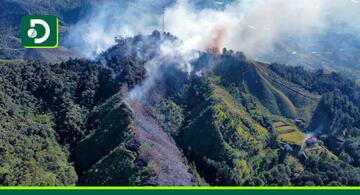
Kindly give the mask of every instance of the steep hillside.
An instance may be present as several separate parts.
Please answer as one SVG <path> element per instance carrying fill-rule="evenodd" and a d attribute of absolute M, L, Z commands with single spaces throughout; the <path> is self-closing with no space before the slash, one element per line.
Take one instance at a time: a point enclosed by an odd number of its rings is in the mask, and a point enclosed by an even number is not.
<path fill-rule="evenodd" d="M 1 174 L 0 179 L 2 185 L 75 185 L 77 181 L 77 176 L 71 162 L 68 161 L 71 150 L 67 149 L 66 145 L 71 145 L 84 134 L 84 129 L 81 129 L 82 123 L 82 112 L 86 112 L 85 108 L 79 106 L 79 102 L 75 103 L 74 84 L 80 84 L 76 79 L 77 75 L 71 75 L 72 71 L 63 69 L 65 64 L 53 66 L 47 64 L 35 63 L 29 63 L 25 64 L 1 64 L 1 144 Z M 83 75 L 90 73 L 84 70 Z M 63 75 L 65 70 L 68 75 Z M 68 62 L 69 65 L 74 62 Z"/>
<path fill-rule="evenodd" d="M 0 163 L 0 181 L 1 185 L 22 185 L 26 186 L 31 185 L 75 185 L 77 180 L 77 176 L 71 163 L 67 161 L 69 153 L 57 142 L 56 132 L 53 127 L 53 123 L 49 117 L 49 115 L 38 113 L 34 103 L 34 97 L 25 92 L 21 92 L 16 88 L 8 84 L 2 76 L 1 81 L 2 82 L 0 96 L 0 154 L 1 158 Z M 12 97 L 6 92 L 15 93 L 19 97 Z M 21 105 L 18 101 L 25 101 L 28 105 Z"/>
<path fill-rule="evenodd" d="M 193 72 L 185 72 L 177 67 L 179 56 L 163 57 L 161 51 L 163 44 L 176 42 L 177 38 L 167 33 L 163 34 L 156 31 L 150 35 L 117 39 L 117 44 L 107 50 L 96 61 L 72 59 L 62 63 L 50 64 L 39 62 L 22 62 L 2 63 L 0 67 L 0 110 L 1 114 L 0 149 L 0 185 L 288 185 L 360 185 L 359 145 L 360 129 L 358 124 L 360 103 L 359 87 L 355 83 L 336 74 L 323 71 L 309 71 L 299 67 L 293 67 L 277 64 L 267 64 L 247 59 L 242 53 L 225 50 L 220 54 L 211 49 L 207 52 L 194 51 L 199 56 L 190 61 Z"/>

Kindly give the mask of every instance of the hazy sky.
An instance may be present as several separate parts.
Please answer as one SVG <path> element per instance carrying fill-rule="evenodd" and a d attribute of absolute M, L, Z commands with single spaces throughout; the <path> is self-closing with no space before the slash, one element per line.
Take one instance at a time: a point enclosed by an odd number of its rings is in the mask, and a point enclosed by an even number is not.
<path fill-rule="evenodd" d="M 158 1 L 146 0 L 136 0 L 134 1 L 106 1 L 96 6 L 88 13 L 88 17 L 71 27 L 69 38 L 72 45 L 80 48 L 81 54 L 87 57 L 92 57 L 96 53 L 103 51 L 114 43 L 114 37 L 118 35 L 129 36 L 141 33 L 150 33 L 155 29 L 161 29 L 163 9 L 165 18 L 165 30 L 180 38 L 184 41 L 184 49 L 203 49 L 219 36 L 219 30 L 222 36 L 219 40 L 219 46 L 242 51 L 251 56 L 256 56 L 271 50 L 275 42 L 285 35 L 294 35 L 299 39 L 304 38 L 308 39 L 331 28 L 337 28 L 352 33 L 358 33 L 360 29 L 360 0 L 354 0 L 239 0 L 231 1 L 227 5 L 215 8 L 208 6 L 194 6 L 194 1 L 182 0 L 173 1 L 167 0 Z M 220 1 L 216 2 L 210 1 L 197 1 L 197 5 L 202 4 L 222 5 Z M 198 7 L 208 7 L 200 9 Z"/>

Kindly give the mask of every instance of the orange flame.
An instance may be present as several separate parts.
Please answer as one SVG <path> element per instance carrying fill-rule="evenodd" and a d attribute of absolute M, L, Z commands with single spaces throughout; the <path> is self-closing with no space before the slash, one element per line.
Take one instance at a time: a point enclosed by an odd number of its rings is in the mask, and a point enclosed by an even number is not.
<path fill-rule="evenodd" d="M 226 30 L 223 25 L 220 25 L 216 26 L 211 35 L 212 35 L 211 38 L 210 43 L 205 47 L 206 51 L 211 52 L 218 55 L 221 53 L 220 50 L 222 46 L 226 34 Z"/>

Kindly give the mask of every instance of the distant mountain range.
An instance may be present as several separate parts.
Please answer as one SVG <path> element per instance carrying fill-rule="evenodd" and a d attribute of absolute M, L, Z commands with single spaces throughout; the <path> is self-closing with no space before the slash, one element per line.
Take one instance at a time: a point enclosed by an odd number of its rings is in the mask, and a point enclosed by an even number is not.
<path fill-rule="evenodd" d="M 324 69 L 341 73 L 350 78 L 357 80 L 360 78 L 360 61 L 359 57 L 360 51 L 360 39 L 357 35 L 339 32 L 330 32 L 317 36 L 311 40 L 292 41 L 297 37 L 285 37 L 275 45 L 275 50 L 261 57 L 264 61 L 284 63 L 291 65 L 295 65 L 303 66 L 310 69 Z"/>
<path fill-rule="evenodd" d="M 0 77 L 0 185 L 40 186 L 45 185 L 87 185 L 91 186 L 154 185 L 172 186 L 195 185 L 228 186 L 315 186 L 360 186 L 360 86 L 353 80 L 331 70 L 345 70 L 355 77 L 358 66 L 357 56 L 349 55 L 360 47 L 355 36 L 331 33 L 319 41 L 320 45 L 292 45 L 291 37 L 286 37 L 272 54 L 264 56 L 264 60 L 279 61 L 276 63 L 266 63 L 249 58 L 239 51 L 217 48 L 208 48 L 204 51 L 193 50 L 191 58 L 176 49 L 181 40 L 171 34 L 155 31 L 148 35 L 138 35 L 131 37 L 116 37 L 114 45 L 92 59 L 77 59 L 69 48 L 42 50 L 21 49 L 18 36 L 18 19 L 24 14 L 49 13 L 58 15 L 63 32 L 83 16 L 81 11 L 95 1 L 23 1 L 3 0 L 0 4 L 1 14 Z M 308 69 L 301 66 L 289 66 L 280 62 L 304 65 L 318 64 L 322 69 Z"/>

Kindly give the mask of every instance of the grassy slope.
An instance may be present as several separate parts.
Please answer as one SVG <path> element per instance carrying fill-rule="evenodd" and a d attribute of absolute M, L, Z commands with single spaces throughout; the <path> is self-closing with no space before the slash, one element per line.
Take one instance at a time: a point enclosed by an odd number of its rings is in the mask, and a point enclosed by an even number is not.
<path fill-rule="evenodd" d="M 276 121 L 278 122 L 274 122 L 273 125 L 276 131 L 279 135 L 279 137 L 280 141 L 281 141 L 294 144 L 301 146 L 305 137 L 305 134 L 298 129 L 295 125 L 280 121 Z"/>
<path fill-rule="evenodd" d="M 290 83 L 273 72 L 265 64 L 253 61 L 241 61 L 234 59 L 225 59 L 215 69 L 215 74 L 220 77 L 222 85 L 230 91 L 235 87 L 243 91 L 244 95 L 250 95 L 256 98 L 267 110 L 276 115 L 281 115 L 288 118 L 295 118 L 300 117 L 307 121 L 310 120 L 310 114 L 318 98 L 317 96 L 307 91 L 300 86 Z"/>
<path fill-rule="evenodd" d="M 192 106 L 195 118 L 191 119 L 180 134 L 179 143 L 191 159 L 197 161 L 199 173 L 211 184 L 216 184 L 211 175 L 200 169 L 207 166 L 198 156 L 204 156 L 217 162 L 224 162 L 238 172 L 240 178 L 245 180 L 255 175 L 258 170 L 262 170 L 270 160 L 272 155 L 276 156 L 281 155 L 279 150 L 268 148 L 265 144 L 273 130 L 280 143 L 293 147 L 293 154 L 286 157 L 290 166 L 300 172 L 304 171 L 304 166 L 300 156 L 296 156 L 298 150 L 303 142 L 305 135 L 300 128 L 295 125 L 294 118 L 299 117 L 303 119 L 305 123 L 309 122 L 313 111 L 319 100 L 319 96 L 311 93 L 300 86 L 285 80 L 267 68 L 265 64 L 254 62 L 239 62 L 229 61 L 215 67 L 215 75 L 210 76 L 206 84 L 209 91 L 199 106 Z M 314 156 L 326 156 L 333 157 L 335 156 L 322 145 L 320 150 Z M 267 127 L 263 126 L 265 120 L 272 125 Z M 196 141 L 200 136 L 202 141 Z M 277 84 L 274 80 L 281 82 Z"/>
<path fill-rule="evenodd" d="M 94 122 L 95 129 L 93 133 L 89 135 L 78 143 L 75 150 L 75 161 L 77 162 L 77 166 L 79 170 L 87 170 L 93 165 L 126 139 L 130 129 L 131 120 L 130 113 L 122 103 L 122 99 L 120 94 L 113 97 L 101 106 L 92 114 L 95 121 Z"/>
<path fill-rule="evenodd" d="M 262 156 L 271 151 L 264 150 L 264 142 L 267 138 L 269 133 L 268 130 L 254 120 L 250 116 L 238 102 L 222 87 L 212 81 L 208 87 L 211 91 L 208 97 L 208 103 L 187 126 L 183 130 L 179 139 L 179 144 L 191 155 L 200 157 L 203 156 L 221 163 L 223 161 L 233 168 L 240 178 L 245 179 L 252 175 L 258 166 L 259 160 L 258 156 Z M 201 136 L 201 141 L 195 140 Z M 203 167 L 198 167 L 201 173 Z M 209 175 L 208 182 L 212 182 Z"/>

